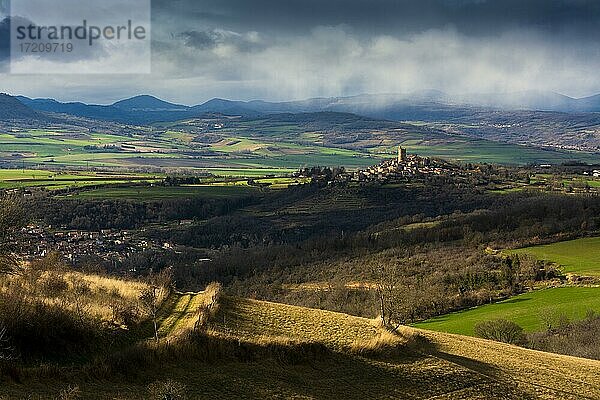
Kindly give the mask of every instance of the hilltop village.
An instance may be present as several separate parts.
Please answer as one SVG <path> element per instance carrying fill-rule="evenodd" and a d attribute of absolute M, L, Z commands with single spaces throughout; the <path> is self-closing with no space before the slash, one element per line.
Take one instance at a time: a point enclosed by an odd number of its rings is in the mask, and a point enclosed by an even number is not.
<path fill-rule="evenodd" d="M 417 155 L 408 155 L 406 148 L 398 147 L 398 157 L 370 167 L 364 170 L 359 170 L 351 173 L 350 180 L 359 182 L 376 180 L 385 181 L 421 175 L 442 175 L 448 173 L 453 168 L 450 164 L 444 161 L 428 158 L 430 157 L 421 157 Z"/>
<path fill-rule="evenodd" d="M 407 181 L 413 178 L 440 176 L 457 176 L 466 175 L 471 176 L 482 173 L 479 168 L 462 168 L 443 160 L 434 158 L 424 157 L 414 154 L 408 154 L 406 149 L 402 147 L 398 147 L 398 154 L 396 158 L 384 161 L 379 164 L 371 166 L 365 169 L 346 172 L 337 176 L 335 181 L 350 182 L 369 182 L 390 183 Z"/>

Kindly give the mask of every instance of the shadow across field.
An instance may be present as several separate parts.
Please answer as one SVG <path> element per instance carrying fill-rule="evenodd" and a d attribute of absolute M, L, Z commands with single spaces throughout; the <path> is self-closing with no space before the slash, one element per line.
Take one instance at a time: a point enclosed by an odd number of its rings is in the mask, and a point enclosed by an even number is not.
<path fill-rule="evenodd" d="M 497 382 L 473 368 L 490 373 L 493 369 L 481 363 L 473 364 L 471 360 L 444 359 L 441 353 L 431 354 L 415 351 L 404 351 L 402 356 L 359 356 L 335 351 L 317 343 L 273 343 L 255 344 L 228 337 L 200 335 L 185 341 L 157 347 L 149 346 L 115 354 L 102 362 L 90 365 L 86 372 L 74 373 L 68 369 L 48 371 L 23 385 L 11 384 L 5 386 L 7 395 L 24 395 L 45 396 L 55 393 L 70 384 L 78 385 L 84 398 L 97 399 L 114 396 L 131 399 L 146 398 L 146 387 L 152 382 L 169 379 L 184 383 L 190 398 L 218 398 L 222 399 L 295 397 L 321 399 L 337 398 L 354 399 L 387 399 L 391 398 L 424 399 L 466 391 L 490 399 L 526 399 L 527 394 Z"/>
<path fill-rule="evenodd" d="M 466 357 L 454 354 L 447 353 L 433 348 L 431 354 L 435 355 L 434 356 L 452 363 L 469 369 L 485 376 L 490 377 L 497 378 L 501 376 L 501 371 L 496 367 L 492 365 L 476 360 Z"/>

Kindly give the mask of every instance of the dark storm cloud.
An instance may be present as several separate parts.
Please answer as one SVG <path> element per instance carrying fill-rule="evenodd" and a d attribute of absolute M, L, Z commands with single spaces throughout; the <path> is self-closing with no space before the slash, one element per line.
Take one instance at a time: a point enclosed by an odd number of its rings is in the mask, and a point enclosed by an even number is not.
<path fill-rule="evenodd" d="M 260 39 L 256 33 L 250 33 L 242 34 L 230 31 L 213 29 L 202 31 L 192 30 L 183 32 L 178 36 L 184 40 L 186 46 L 201 50 L 206 50 L 213 49 L 219 46 L 234 46 L 237 50 L 245 52 L 255 50 L 259 50 L 263 47 Z"/>
<path fill-rule="evenodd" d="M 265 32 L 296 33 L 318 26 L 345 25 L 360 33 L 383 34 L 401 34 L 414 33 L 451 26 L 462 34 L 487 36 L 522 28 L 541 30 L 549 34 L 568 34 L 583 38 L 600 34 L 600 2 L 596 0 L 424 0 L 417 1 L 407 0 L 253 0 L 155 0 L 153 4 L 156 15 L 168 16 L 180 21 L 189 21 L 211 27 L 217 26 L 238 31 L 246 29 Z"/>
<path fill-rule="evenodd" d="M 194 104 L 212 97 L 283 100 L 368 93 L 407 93 L 428 89 L 438 89 L 452 94 L 536 91 L 555 91 L 577 97 L 600 93 L 600 0 L 152 0 L 153 75 L 84 79 L 69 77 L 40 81 L 4 76 L 1 83 L 9 90 L 44 97 L 54 95 L 54 90 L 62 91 L 62 99 L 81 100 L 81 94 L 89 93 L 87 100 L 96 101 L 100 93 L 106 101 L 148 92 L 182 103 Z"/>
<path fill-rule="evenodd" d="M 8 59 L 10 55 L 9 51 L 10 51 L 10 18 L 3 18 L 0 22 L 0 62 L 5 59 Z"/>
<path fill-rule="evenodd" d="M 180 36 L 184 39 L 186 46 L 187 46 L 199 49 L 207 49 L 215 47 L 217 45 L 219 38 L 213 31 L 187 31 L 180 34 Z"/>

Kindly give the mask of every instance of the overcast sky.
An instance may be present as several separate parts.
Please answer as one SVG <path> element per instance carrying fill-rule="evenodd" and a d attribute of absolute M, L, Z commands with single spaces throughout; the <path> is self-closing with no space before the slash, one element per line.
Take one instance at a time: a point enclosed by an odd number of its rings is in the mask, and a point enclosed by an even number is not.
<path fill-rule="evenodd" d="M 214 0 L 154 0 L 152 11 L 153 62 L 151 75 L 18 75 L 0 74 L 0 91 L 31 96 L 106 103 L 137 94 L 148 93 L 172 101 L 194 105 L 212 98 L 286 100 L 322 96 L 340 96 L 364 93 L 406 93 L 422 90 L 436 89 L 453 94 L 527 91 L 554 91 L 577 97 L 600 93 L 600 1 L 593 0 Z M 0 0 L 0 15 L 6 13 L 6 0 Z"/>

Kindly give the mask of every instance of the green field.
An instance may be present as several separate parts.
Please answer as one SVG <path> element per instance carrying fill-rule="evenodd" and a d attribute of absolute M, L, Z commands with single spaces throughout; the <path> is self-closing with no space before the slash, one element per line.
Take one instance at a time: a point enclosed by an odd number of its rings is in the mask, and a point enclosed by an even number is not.
<path fill-rule="evenodd" d="M 474 336 L 474 327 L 478 322 L 496 319 L 507 319 L 520 325 L 527 332 L 543 331 L 544 327 L 543 316 L 548 314 L 558 316 L 563 314 L 573 321 L 583 319 L 589 310 L 600 312 L 600 288 L 564 287 L 536 291 L 520 295 L 501 302 L 482 306 L 475 308 L 438 317 L 414 325 L 416 327 L 428 330 Z"/>
<path fill-rule="evenodd" d="M 600 237 L 594 237 L 592 238 L 585 238 L 569 241 L 559 242 L 551 244 L 524 248 L 510 251 L 511 253 L 520 254 L 529 254 L 541 260 L 550 261 L 560 264 L 563 272 L 587 276 L 600 276 Z"/>
<path fill-rule="evenodd" d="M 97 186 L 117 184 L 152 183 L 161 180 L 163 176 L 150 174 L 130 174 L 108 173 L 82 172 L 59 172 L 40 170 L 32 170 L 0 169 L 0 189 L 33 188 L 31 187 L 45 188 L 49 190 L 55 190 L 69 188 L 79 188 L 91 186 Z"/>
<path fill-rule="evenodd" d="M 208 173 L 222 177 L 240 177 L 257 178 L 268 175 L 291 174 L 298 171 L 297 169 L 275 168 L 202 168 L 200 169 L 193 169 L 189 172 Z"/>
<path fill-rule="evenodd" d="M 394 156 L 398 145 L 408 148 L 409 152 L 463 162 L 483 162 L 505 164 L 519 164 L 542 163 L 558 164 L 574 160 L 599 164 L 600 156 L 594 154 L 535 148 L 452 135 L 420 131 L 418 127 L 398 129 L 377 128 L 381 123 L 374 122 L 372 128 L 343 120 L 332 122 L 314 121 L 310 124 L 272 121 L 268 119 L 254 121 L 232 120 L 218 130 L 210 120 L 183 121 L 143 128 L 133 128 L 125 134 L 111 134 L 113 127 L 103 127 L 99 133 L 85 128 L 58 129 L 54 127 L 5 131 L 0 133 L 0 163 L 15 168 L 44 169 L 97 167 L 102 168 L 140 168 L 183 169 L 215 173 L 222 176 L 257 177 L 269 170 L 279 176 L 306 166 L 342 166 L 353 169 L 369 166 Z"/>
<path fill-rule="evenodd" d="M 153 186 L 103 188 L 84 191 L 71 196 L 69 198 L 102 199 L 125 199 L 145 201 L 187 197 L 201 197 L 213 199 L 239 197 L 260 193 L 260 189 L 245 185 L 207 185 L 199 186 L 177 186 L 173 187 Z"/>
<path fill-rule="evenodd" d="M 173 293 L 163 304 L 157 319 L 159 336 L 163 338 L 175 335 L 186 330 L 192 329 L 198 318 L 198 310 L 207 302 L 207 296 L 202 293 Z"/>
<path fill-rule="evenodd" d="M 257 186 L 249 186 L 247 179 L 235 179 L 245 175 L 249 175 L 254 178 L 257 185 L 263 185 L 270 189 L 283 189 L 293 185 L 306 183 L 308 179 L 283 176 L 273 177 L 278 170 L 258 169 L 232 171 L 228 170 L 218 171 L 220 176 L 225 176 L 229 173 L 228 178 L 205 178 L 202 185 L 186 185 L 175 187 L 152 186 L 148 185 L 158 183 L 164 179 L 164 175 L 148 174 L 128 174 L 101 172 L 56 171 L 42 170 L 0 169 L 0 189 L 37 188 L 44 188 L 48 190 L 71 189 L 82 189 L 87 188 L 89 190 L 69 195 L 73 197 L 109 199 L 115 198 L 122 199 L 135 199 L 154 200 L 166 198 L 199 196 L 211 198 L 222 198 L 245 195 L 259 192 L 262 189 Z"/>
<path fill-rule="evenodd" d="M 543 164 L 559 164 L 573 160 L 580 160 L 584 162 L 595 163 L 600 160 L 600 156 L 587 153 L 552 150 L 512 144 L 501 143 L 458 136 L 444 143 L 439 141 L 423 140 L 416 138 L 403 141 L 402 146 L 407 148 L 409 152 L 414 152 L 420 155 L 443 158 L 462 162 L 485 163 L 494 163 L 508 165 Z"/>
<path fill-rule="evenodd" d="M 365 151 L 328 147 L 315 143 L 295 140 L 287 135 L 275 138 L 268 136 L 253 138 L 254 132 L 245 132 L 246 126 L 217 133 L 222 140 L 199 144 L 193 140 L 198 136 L 184 131 L 168 130 L 163 133 L 134 132 L 127 135 L 114 135 L 87 131 L 46 129 L 26 130 L 15 132 L 0 132 L 0 162 L 16 167 L 35 169 L 74 167 L 110 167 L 131 168 L 142 167 L 165 168 L 181 168 L 219 172 L 223 175 L 244 176 L 259 176 L 268 169 L 279 175 L 302 167 L 316 165 L 339 166 L 343 165 L 351 168 L 364 167 L 378 162 L 382 158 Z"/>
<path fill-rule="evenodd" d="M 396 150 L 395 144 L 399 144 L 407 149 L 409 153 L 414 153 L 424 156 L 437 157 L 461 162 L 484 163 L 494 163 L 508 165 L 547 164 L 560 164 L 568 161 L 577 160 L 589 163 L 597 163 L 600 159 L 600 155 L 573 151 L 546 149 L 529 146 L 497 142 L 457 135 L 424 134 L 409 132 L 402 133 L 395 138 L 399 143 L 395 143 L 391 146 L 379 145 L 369 148 L 374 153 L 394 154 Z"/>

